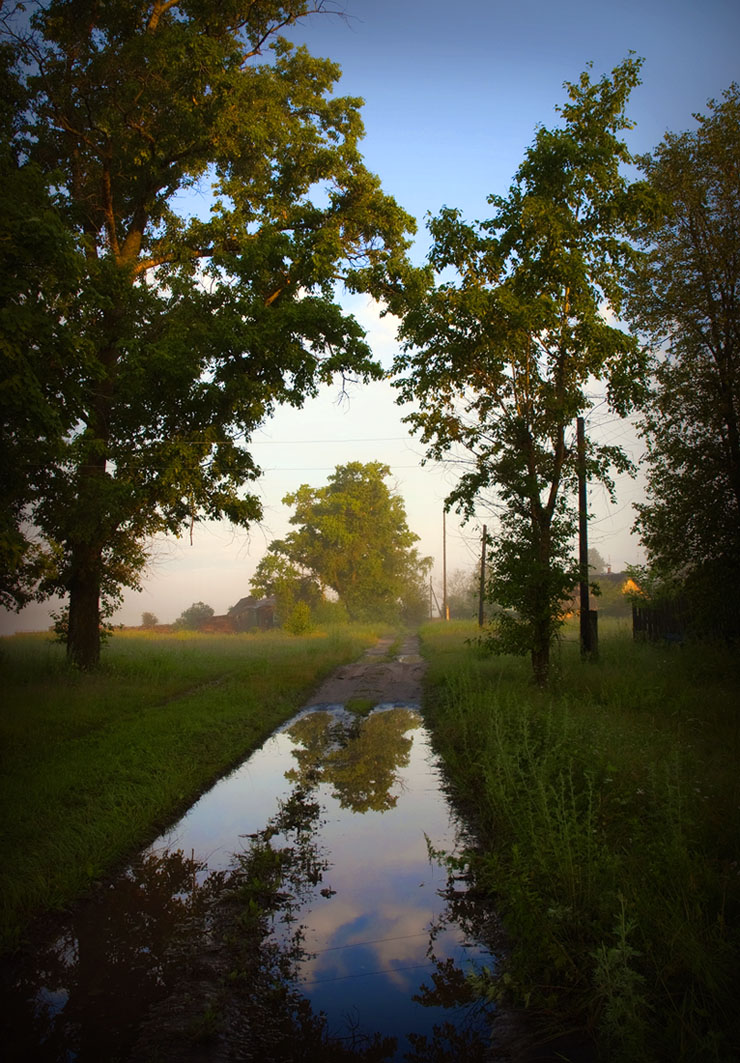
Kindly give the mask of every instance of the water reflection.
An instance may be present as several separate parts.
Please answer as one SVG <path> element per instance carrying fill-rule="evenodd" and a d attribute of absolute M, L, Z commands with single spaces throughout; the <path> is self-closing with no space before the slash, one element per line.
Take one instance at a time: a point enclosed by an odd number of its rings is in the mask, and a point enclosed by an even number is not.
<path fill-rule="evenodd" d="M 315 786 L 322 782 L 330 785 L 332 793 L 342 807 L 357 812 L 386 811 L 396 806 L 399 794 L 391 792 L 399 779 L 399 770 L 408 766 L 413 739 L 407 733 L 421 726 L 419 715 L 406 708 L 398 707 L 391 710 L 376 712 L 364 720 L 337 719 L 335 715 L 325 711 L 312 712 L 298 719 L 286 732 L 297 747 L 291 752 L 298 765 L 285 772 L 286 778 L 303 786 Z"/>
<path fill-rule="evenodd" d="M 202 885 L 195 884 L 200 865 L 177 851 L 159 856 L 148 855 L 128 869 L 113 888 L 97 891 L 50 942 L 38 946 L 18 971 L 4 971 L 3 995 L 7 1005 L 4 1049 L 11 1054 L 5 1058 L 49 1060 L 119 1058 L 117 1054 L 101 1055 L 101 1046 L 113 1051 L 109 1036 L 133 1029 L 150 1002 L 157 999 L 178 972 L 178 947 L 190 940 L 193 927 L 202 920 L 214 893 L 223 883 L 223 873 L 212 873 Z"/>
<path fill-rule="evenodd" d="M 420 716 L 411 707 L 387 707 L 360 721 L 338 710 L 303 713 L 200 801 L 182 821 L 111 888 L 100 891 L 6 986 L 15 1016 L 8 1058 L 48 1060 L 183 1060 L 264 1058 L 268 1060 L 429 1060 L 486 1058 L 488 1020 L 471 996 L 465 974 L 479 961 L 492 962 L 477 943 L 474 909 L 463 883 L 452 883 L 428 849 L 451 849 L 455 833 Z"/>

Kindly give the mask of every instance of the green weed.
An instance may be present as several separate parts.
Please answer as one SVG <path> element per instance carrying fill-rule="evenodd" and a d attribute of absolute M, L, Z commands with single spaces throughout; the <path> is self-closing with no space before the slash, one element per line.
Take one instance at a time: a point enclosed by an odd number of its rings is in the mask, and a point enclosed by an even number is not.
<path fill-rule="evenodd" d="M 470 856 L 479 883 L 495 898 L 513 943 L 499 982 L 518 1003 L 533 1006 L 559 1031 L 574 1021 L 596 1032 L 606 1060 L 729 1060 L 736 1057 L 739 1031 L 733 997 L 733 973 L 740 959 L 740 786 L 738 780 L 738 660 L 718 647 L 659 648 L 634 644 L 623 627 L 601 633 L 601 659 L 582 663 L 573 631 L 560 646 L 556 683 L 547 691 L 533 690 L 525 663 L 516 659 L 486 659 L 464 641 L 476 629 L 435 623 L 421 631 L 429 661 L 426 712 L 457 798 L 477 828 L 482 844 Z"/>
<path fill-rule="evenodd" d="M 347 711 L 357 716 L 367 716 L 375 706 L 376 700 L 372 698 L 360 696 L 356 696 L 348 699 L 345 705 Z"/>

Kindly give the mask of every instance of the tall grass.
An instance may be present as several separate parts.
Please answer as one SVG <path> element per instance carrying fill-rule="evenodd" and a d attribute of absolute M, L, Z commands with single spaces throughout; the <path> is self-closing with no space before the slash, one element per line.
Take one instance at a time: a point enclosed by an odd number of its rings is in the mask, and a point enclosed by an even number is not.
<path fill-rule="evenodd" d="M 159 636 L 135 632 L 117 633 L 106 648 L 102 668 L 91 674 L 68 668 L 63 650 L 46 636 L 16 636 L 0 641 L 3 707 L 0 713 L 0 803 L 2 810 L 2 869 L 0 873 L 0 944 L 11 947 L 35 915 L 66 904 L 174 820 L 213 781 L 238 762 L 279 724 L 293 713 L 323 677 L 374 641 L 378 631 L 370 626 L 349 626 L 300 638 L 278 632 L 222 637 L 183 633 Z"/>
<path fill-rule="evenodd" d="M 600 661 L 582 663 L 575 641 L 561 645 L 556 683 L 547 693 L 531 688 L 526 661 L 484 658 L 464 643 L 474 628 L 435 623 L 422 631 L 429 664 L 428 715 L 455 792 L 477 826 L 482 845 L 472 859 L 478 881 L 495 899 L 511 938 L 511 951 L 492 989 L 538 1010 L 556 1033 L 576 1024 L 593 1035 L 602 1059 L 618 1061 L 737 1060 L 740 1052 L 736 983 L 740 960 L 740 791 L 737 767 L 740 738 L 737 692 L 740 673 L 737 657 L 718 647 L 655 647 L 634 644 L 623 629 L 602 632 Z"/>

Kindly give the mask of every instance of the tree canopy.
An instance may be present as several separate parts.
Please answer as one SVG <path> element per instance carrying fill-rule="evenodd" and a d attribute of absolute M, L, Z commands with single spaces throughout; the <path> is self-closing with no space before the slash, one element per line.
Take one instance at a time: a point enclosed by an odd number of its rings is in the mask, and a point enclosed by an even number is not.
<path fill-rule="evenodd" d="M 3 416 L 11 437 L 30 444 L 26 459 L 3 479 L 2 586 L 5 599 L 22 605 L 30 594 L 57 591 L 69 596 L 68 652 L 79 665 L 92 665 L 99 656 L 100 602 L 114 601 L 122 586 L 137 586 L 149 536 L 159 532 L 180 533 L 200 520 L 225 517 L 244 525 L 260 516 L 259 499 L 244 488 L 260 474 L 248 447 L 250 434 L 280 402 L 296 405 L 334 375 L 378 375 L 359 324 L 336 303 L 335 286 L 381 294 L 387 276 L 401 269 L 411 222 L 362 163 L 360 100 L 332 95 L 339 68 L 281 39 L 279 30 L 324 3 L 301 0 L 109 0 L 44 0 L 29 17 L 19 7 L 3 17 L 3 178 L 17 197 L 1 209 L 2 251 L 17 267 L 17 280 L 2 291 L 1 335 L 18 337 L 3 346 Z M 207 218 L 198 215 L 187 195 L 211 187 L 213 199 Z M 44 583 L 25 529 L 31 524 L 45 547 Z M 33 399 L 27 412 L 18 398 L 24 390 Z"/>
<path fill-rule="evenodd" d="M 630 309 L 634 322 L 650 340 L 657 353 L 654 383 L 641 425 L 647 445 L 647 501 L 639 506 L 637 525 L 655 576 L 693 588 L 697 596 L 715 602 L 740 593 L 740 88 L 734 83 L 719 101 L 709 100 L 707 114 L 695 116 L 699 125 L 692 131 L 667 135 L 655 151 L 639 160 L 660 206 L 659 215 L 641 231 L 647 254 L 633 278 Z"/>
<path fill-rule="evenodd" d="M 630 126 L 624 110 L 631 90 L 639 81 L 640 61 L 631 57 L 595 83 L 586 71 L 576 83 L 566 83 L 568 102 L 560 108 L 563 124 L 556 129 L 539 128 L 506 196 L 489 196 L 493 215 L 483 222 L 465 223 L 458 210 L 447 207 L 429 223 L 433 242 L 426 269 L 410 276 L 394 307 L 401 316 L 404 351 L 396 360 L 401 403 L 415 400 L 420 408 L 405 419 L 419 430 L 433 458 L 442 458 L 455 447 L 464 447 L 470 464 L 447 501 L 470 515 L 483 490 L 498 499 L 501 507 L 500 528 L 491 554 L 489 594 L 503 609 L 492 646 L 531 653 L 535 679 L 544 684 L 548 674 L 550 644 L 577 572 L 570 550 L 575 517 L 568 493 L 576 486 L 577 467 L 572 422 L 589 409 L 593 381 L 603 381 L 609 405 L 622 414 L 641 397 L 647 362 L 638 341 L 608 317 L 621 309 L 624 272 L 635 256 L 629 236 L 643 198 L 643 185 L 627 183 L 621 168 L 632 160 L 620 132 Z M 611 486 L 610 468 L 627 469 L 630 463 L 618 448 L 590 445 L 587 473 Z"/>
<path fill-rule="evenodd" d="M 56 210 L 49 177 L 30 159 L 20 156 L 14 145 L 26 96 L 12 72 L 14 53 L 7 45 L 0 46 L 0 176 L 3 192 L 0 202 L 0 419 L 4 454 L 0 469 L 0 604 L 8 609 L 28 603 L 39 580 L 53 568 L 53 561 L 24 523 L 28 505 L 47 481 L 48 471 L 58 456 L 58 445 L 77 417 L 77 382 L 85 357 L 66 322 L 73 312 L 79 274 L 74 242 Z"/>
<path fill-rule="evenodd" d="M 426 607 L 425 576 L 431 564 L 430 559 L 420 557 L 413 545 L 419 537 L 408 529 L 403 501 L 384 483 L 391 470 L 380 462 L 351 462 L 337 467 L 325 487 L 315 488 L 305 484 L 284 498 L 284 503 L 295 507 L 290 522 L 296 529 L 272 544 L 260 567 L 285 572 L 285 565 L 309 587 L 313 584 L 334 591 L 353 619 L 378 618 L 396 618 L 403 613 L 414 620 L 422 617 Z M 267 590 L 267 584 L 252 582 L 261 590 Z"/>
<path fill-rule="evenodd" d="M 175 622 L 175 627 L 192 630 L 196 630 L 207 620 L 214 616 L 214 609 L 209 605 L 201 601 L 190 604 L 192 605 L 184 610 Z"/>

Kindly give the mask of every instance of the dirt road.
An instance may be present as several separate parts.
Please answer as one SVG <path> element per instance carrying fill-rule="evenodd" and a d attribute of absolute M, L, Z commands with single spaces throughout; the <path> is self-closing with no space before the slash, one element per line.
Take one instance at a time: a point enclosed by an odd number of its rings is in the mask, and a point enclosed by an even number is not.
<path fill-rule="evenodd" d="M 358 660 L 340 668 L 329 677 L 323 683 L 306 702 L 306 708 L 321 705 L 346 705 L 349 700 L 356 698 L 366 699 L 374 705 L 389 703 L 398 704 L 421 704 L 422 684 L 426 663 L 419 653 L 419 639 L 415 636 L 407 636 L 398 647 L 391 638 L 381 639 Z"/>

